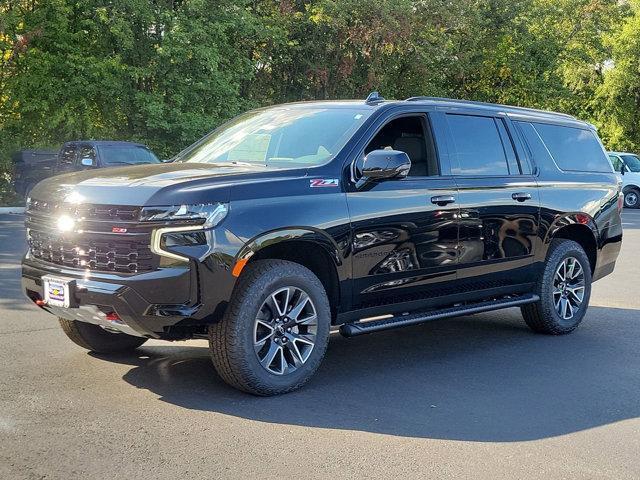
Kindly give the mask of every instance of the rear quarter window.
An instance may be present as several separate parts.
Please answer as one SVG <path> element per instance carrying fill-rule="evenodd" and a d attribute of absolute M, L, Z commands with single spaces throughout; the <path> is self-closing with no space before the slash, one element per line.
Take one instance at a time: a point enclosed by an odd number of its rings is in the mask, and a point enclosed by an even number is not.
<path fill-rule="evenodd" d="M 531 123 L 533 127 L 546 147 L 549 153 L 559 168 L 566 171 L 599 172 L 610 173 L 612 168 L 596 135 L 592 130 L 579 128 L 537 123 Z"/>

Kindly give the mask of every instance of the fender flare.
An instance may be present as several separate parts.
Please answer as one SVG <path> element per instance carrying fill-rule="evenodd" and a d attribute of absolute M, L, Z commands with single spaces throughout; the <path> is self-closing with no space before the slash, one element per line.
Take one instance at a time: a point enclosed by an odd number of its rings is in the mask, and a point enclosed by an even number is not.
<path fill-rule="evenodd" d="M 316 244 L 322 248 L 332 259 L 336 268 L 343 266 L 344 260 L 340 252 L 340 248 L 334 239 L 323 230 L 312 227 L 302 226 L 298 227 L 291 227 L 276 229 L 262 233 L 252 238 L 245 243 L 236 256 L 235 266 L 241 265 L 240 270 L 251 257 L 263 249 L 267 247 L 285 242 L 299 240 L 305 241 Z"/>
<path fill-rule="evenodd" d="M 574 212 L 565 214 L 555 219 L 551 224 L 547 230 L 543 244 L 548 245 L 560 230 L 565 227 L 572 225 L 582 225 L 588 227 L 592 233 L 597 246 L 599 243 L 599 231 L 592 217 L 586 213 L 580 212 Z"/>

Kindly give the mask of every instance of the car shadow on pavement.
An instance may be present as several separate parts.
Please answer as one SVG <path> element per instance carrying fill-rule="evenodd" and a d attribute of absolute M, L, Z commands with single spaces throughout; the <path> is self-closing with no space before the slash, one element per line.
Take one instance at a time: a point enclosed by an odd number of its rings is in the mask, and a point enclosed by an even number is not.
<path fill-rule="evenodd" d="M 637 343 L 640 327 L 635 320 L 639 311 L 592 307 L 584 324 L 572 336 L 556 337 L 533 334 L 526 327 L 516 309 L 438 322 L 351 339 L 333 336 L 325 360 L 314 378 L 300 391 L 278 397 L 260 398 L 238 392 L 224 384 L 213 369 L 206 348 L 173 344 L 165 346 L 143 346 L 136 355 L 108 359 L 133 366 L 123 378 L 132 385 L 154 392 L 161 400 L 184 408 L 215 412 L 264 422 L 379 433 L 399 436 L 497 442 L 525 441 L 566 434 L 640 416 L 640 354 Z"/>

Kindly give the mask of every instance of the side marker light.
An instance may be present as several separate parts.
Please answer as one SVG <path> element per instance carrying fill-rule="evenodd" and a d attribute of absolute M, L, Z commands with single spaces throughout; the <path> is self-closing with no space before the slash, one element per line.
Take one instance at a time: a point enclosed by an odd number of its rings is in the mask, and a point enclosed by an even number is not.
<path fill-rule="evenodd" d="M 248 261 L 248 257 L 237 261 L 232 271 L 232 275 L 235 277 L 239 277 L 243 269 L 246 265 Z"/>

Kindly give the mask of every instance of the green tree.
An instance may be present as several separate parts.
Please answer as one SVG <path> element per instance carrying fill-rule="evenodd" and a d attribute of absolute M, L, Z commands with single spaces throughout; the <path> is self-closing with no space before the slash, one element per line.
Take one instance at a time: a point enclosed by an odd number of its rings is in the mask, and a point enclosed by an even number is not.
<path fill-rule="evenodd" d="M 610 147 L 620 150 L 640 151 L 640 2 L 633 0 L 629 2 L 631 13 L 623 24 L 610 38 L 610 43 L 612 50 L 612 61 L 608 70 L 605 74 L 605 80 L 598 93 L 598 97 L 602 102 L 602 108 L 599 112 L 598 119 L 601 129 Z"/>
<path fill-rule="evenodd" d="M 572 113 L 599 125 L 606 140 L 620 148 L 640 148 L 638 0 L 623 2 L 611 0 L 431 0 L 153 0 L 0 0 L 0 171 L 8 169 L 8 153 L 21 148 L 54 147 L 67 140 L 79 138 L 111 138 L 142 141 L 167 158 L 235 114 L 253 107 L 296 100 L 362 98 L 371 90 L 378 90 L 389 99 L 416 95 L 447 96 L 553 109 Z"/>

